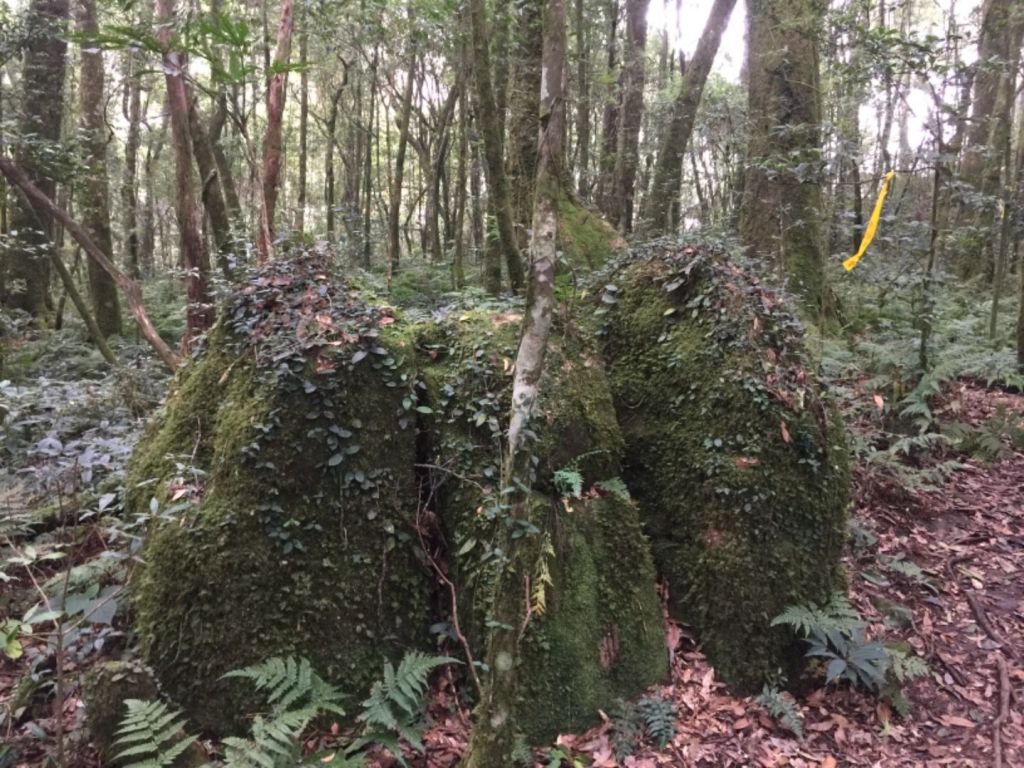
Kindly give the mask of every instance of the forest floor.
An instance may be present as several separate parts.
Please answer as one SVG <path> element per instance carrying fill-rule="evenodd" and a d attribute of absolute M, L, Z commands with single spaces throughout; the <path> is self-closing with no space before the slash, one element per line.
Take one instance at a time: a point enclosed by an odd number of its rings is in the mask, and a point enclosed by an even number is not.
<path fill-rule="evenodd" d="M 538 751 L 537 765 L 648 768 L 659 766 L 886 766 L 994 766 L 1000 768 L 1024 765 L 1024 500 L 1024 452 L 1004 444 L 997 459 L 986 463 L 957 455 L 963 465 L 941 485 L 913 490 L 867 463 L 856 468 L 853 535 L 846 561 L 851 599 L 868 626 L 869 637 L 905 643 L 928 662 L 930 674 L 906 686 L 910 712 L 903 718 L 886 702 L 843 685 L 818 688 L 797 698 L 805 735 L 801 740 L 775 722 L 753 697 L 734 696 L 722 685 L 686 628 L 669 624 L 673 661 L 671 682 L 650 693 L 672 700 L 679 715 L 674 736 L 663 750 L 641 744 L 623 756 L 612 717 L 587 733 L 561 736 L 553 750 Z M 122 464 L 142 421 L 111 410 L 99 391 L 103 385 L 39 380 L 36 384 L 51 402 L 38 418 L 53 418 L 81 400 L 69 432 L 86 436 L 72 462 L 78 472 L 85 456 L 101 453 L 97 463 Z M 22 693 L 32 652 L 15 661 L 0 656 L 0 767 L 45 765 L 57 727 L 54 706 L 38 705 L 19 718 L 2 717 Z M 425 734 L 426 754 L 406 756 L 418 768 L 454 766 L 465 744 L 469 721 L 448 678 L 437 685 L 430 708 L 433 723 Z M 990 423 L 997 414 L 1022 427 L 1024 396 L 957 380 L 947 386 L 935 411 L 975 426 Z M 98 766 L 96 754 L 81 737 L 84 722 L 78 688 L 71 686 L 59 716 L 68 739 L 69 765 Z M 0 513 L 33 505 L 33 489 L 0 470 Z M 80 560 L 106 548 L 95 517 L 85 516 L 73 556 Z M 120 645 L 117 631 L 109 633 L 107 647 L 68 671 L 76 675 Z M 876 427 L 870 419 L 852 416 L 851 430 L 870 441 Z M 13 589 L 27 586 L 20 579 L 0 585 L 0 617 Z M 376 764 L 388 768 L 394 761 L 385 755 Z M 4 744 L 19 744 L 18 753 L 5 752 Z M 76 443 L 65 440 L 63 456 Z"/>

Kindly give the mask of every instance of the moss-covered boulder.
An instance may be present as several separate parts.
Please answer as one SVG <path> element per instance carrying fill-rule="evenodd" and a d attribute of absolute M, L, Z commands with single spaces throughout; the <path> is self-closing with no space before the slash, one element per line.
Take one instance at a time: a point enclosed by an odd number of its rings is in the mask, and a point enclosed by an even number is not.
<path fill-rule="evenodd" d="M 158 510 L 159 516 L 144 551 L 146 565 L 136 586 L 137 625 L 146 657 L 167 693 L 206 730 L 229 731 L 246 711 L 247 691 L 220 678 L 225 672 L 281 654 L 306 655 L 321 674 L 356 693 L 378 674 L 382 661 L 428 641 L 430 576 L 421 563 L 413 527 L 417 501 L 414 387 L 404 361 L 409 353 L 386 310 L 365 304 L 327 276 L 315 261 L 268 268 L 234 298 L 197 359 L 184 372 L 163 413 L 140 444 L 131 468 L 129 511 Z"/>
<path fill-rule="evenodd" d="M 583 729 L 596 721 L 596 712 L 665 678 L 667 659 L 650 547 L 640 528 L 638 513 L 618 475 L 623 447 L 604 368 L 595 348 L 571 326 L 562 325 L 550 341 L 531 447 L 536 460 L 531 523 L 531 572 L 519 574 L 531 595 L 530 614 L 523 639 L 517 726 L 531 743 L 545 743 L 561 732 Z M 418 345 L 424 352 L 421 372 L 432 414 L 428 421 L 437 500 L 455 582 L 459 584 L 460 627 L 480 656 L 484 650 L 495 563 L 501 563 L 505 519 L 498 508 L 500 465 L 510 404 L 510 384 L 521 319 L 515 311 L 487 312 L 453 312 L 446 320 L 421 327 Z"/>
<path fill-rule="evenodd" d="M 159 690 L 151 671 L 139 662 L 113 661 L 100 664 L 92 668 L 83 678 L 82 694 L 86 707 L 86 723 L 92 742 L 97 748 L 102 758 L 111 764 L 116 753 L 114 748 L 115 736 L 126 713 L 125 701 L 129 699 L 156 700 L 159 696 Z"/>
<path fill-rule="evenodd" d="M 628 246 L 621 234 L 598 213 L 592 210 L 572 194 L 564 194 L 559 201 L 558 220 L 558 245 L 564 260 L 573 272 L 579 272 L 578 277 L 585 277 L 591 272 L 600 268 L 616 257 L 623 256 L 628 250 Z"/>
<path fill-rule="evenodd" d="M 788 669 L 795 650 L 790 634 L 769 622 L 787 605 L 822 600 L 844 584 L 839 562 L 844 535 L 848 490 L 847 456 L 842 428 L 805 353 L 801 325 L 776 297 L 739 268 L 693 247 L 635 255 L 610 271 L 599 294 L 599 329 L 618 416 L 626 442 L 625 481 L 637 499 L 660 574 L 668 583 L 673 615 L 697 629 L 704 647 L 720 677 L 741 689 L 754 689 Z"/>

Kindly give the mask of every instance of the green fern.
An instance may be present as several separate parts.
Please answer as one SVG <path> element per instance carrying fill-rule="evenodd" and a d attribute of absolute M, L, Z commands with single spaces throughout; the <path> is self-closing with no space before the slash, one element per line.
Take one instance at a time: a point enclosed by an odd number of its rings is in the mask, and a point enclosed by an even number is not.
<path fill-rule="evenodd" d="M 262 663 L 227 673 L 224 677 L 245 679 L 253 683 L 258 690 L 266 693 L 270 712 L 267 716 L 257 716 L 253 722 L 250 738 L 225 738 L 225 763 L 228 768 L 287 768 L 300 763 L 300 737 L 313 719 L 324 713 L 345 714 L 341 706 L 342 694 L 316 674 L 308 660 L 288 657 L 270 659 Z"/>
<path fill-rule="evenodd" d="M 793 628 L 795 632 L 806 638 L 815 633 L 842 632 L 850 632 L 862 626 L 859 615 L 849 602 L 846 596 L 839 592 L 832 594 L 827 602 L 819 606 L 813 605 L 801 605 L 789 606 L 771 621 L 771 626 L 785 625 Z"/>
<path fill-rule="evenodd" d="M 184 719 L 180 712 L 172 710 L 163 702 L 129 699 L 125 701 L 127 713 L 121 722 L 114 745 L 117 761 L 127 768 L 160 768 L 172 766 L 193 744 L 197 737 L 186 735 L 183 730 Z"/>
<path fill-rule="evenodd" d="M 802 740 L 804 735 L 802 714 L 797 704 L 790 695 L 772 686 L 765 685 L 760 695 L 754 701 L 766 710 L 773 720 Z"/>
<path fill-rule="evenodd" d="M 581 473 L 575 469 L 566 468 L 555 471 L 553 476 L 554 484 L 559 493 L 564 496 L 578 499 L 582 496 L 583 477 Z"/>
<path fill-rule="evenodd" d="M 362 737 L 353 744 L 349 751 L 353 752 L 372 742 L 379 743 L 388 748 L 400 763 L 404 765 L 398 740 L 403 739 L 419 752 L 424 750 L 419 727 L 425 705 L 425 695 L 430 672 L 441 665 L 458 662 L 452 658 L 432 656 L 413 650 L 405 655 L 396 670 L 390 661 L 384 664 L 383 679 L 374 683 L 369 696 L 362 704 L 363 708 L 357 719 L 365 724 L 366 729 Z"/>
<path fill-rule="evenodd" d="M 650 740 L 660 749 L 664 749 L 676 734 L 676 726 L 677 712 L 674 702 L 659 695 L 643 697 L 636 705 L 637 712 L 642 720 L 645 733 Z"/>

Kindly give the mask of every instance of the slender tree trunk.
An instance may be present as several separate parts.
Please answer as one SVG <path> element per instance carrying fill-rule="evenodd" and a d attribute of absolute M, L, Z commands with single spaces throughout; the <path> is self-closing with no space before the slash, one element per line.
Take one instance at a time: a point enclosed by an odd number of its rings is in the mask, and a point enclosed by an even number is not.
<path fill-rule="evenodd" d="M 395 157 L 395 165 L 389 201 L 388 224 L 389 238 L 387 283 L 389 291 L 393 275 L 399 268 L 401 247 L 400 238 L 400 219 L 406 154 L 409 135 L 412 101 L 415 79 L 417 55 L 414 43 L 410 39 L 409 46 L 409 60 L 402 98 L 399 108 L 398 141 Z"/>
<path fill-rule="evenodd" d="M 609 210 L 610 222 L 626 233 L 632 232 L 634 200 L 639 159 L 639 137 L 643 118 L 645 78 L 645 53 L 649 0 L 626 0 L 626 41 L 623 72 L 624 78 L 615 169 L 616 192 Z"/>
<path fill-rule="evenodd" d="M 26 97 L 18 122 L 20 136 L 34 136 L 37 143 L 56 143 L 60 141 L 63 116 L 63 95 L 67 46 L 65 25 L 69 12 L 69 0 L 32 0 L 28 8 L 22 87 Z M 53 241 L 54 225 L 46 214 L 40 216 L 15 200 L 8 230 L 18 232 L 18 242 L 9 247 L 4 255 L 3 300 L 6 307 L 24 310 L 45 324 L 50 313 L 51 303 L 49 288 L 50 256 L 47 250 Z M 46 146 L 34 148 L 18 144 L 13 154 L 19 165 L 46 196 L 52 199 L 56 191 L 55 172 L 46 166 Z M 38 230 L 38 221 L 45 221 L 45 231 Z"/>
<path fill-rule="evenodd" d="M 299 127 L 299 157 L 298 184 L 296 206 L 295 230 L 301 237 L 305 232 L 305 216 L 307 204 L 308 140 L 309 84 L 307 67 L 308 61 L 308 32 L 304 29 L 300 36 L 300 104 Z"/>
<path fill-rule="evenodd" d="M 508 271 L 511 288 L 518 293 L 523 287 L 524 271 L 515 236 L 514 220 L 504 163 L 502 133 L 499 111 L 492 80 L 489 38 L 484 0 L 468 0 L 472 38 L 473 60 L 477 120 L 482 137 L 485 168 L 492 209 L 496 219 L 499 241 Z"/>
<path fill-rule="evenodd" d="M 698 108 L 706 81 L 736 0 L 715 0 L 693 57 L 684 70 L 679 92 L 673 104 L 669 125 L 663 135 L 654 171 L 653 193 L 649 197 L 647 217 L 653 231 L 660 234 L 669 231 L 672 207 L 680 193 L 682 160 L 692 134 Z"/>
<path fill-rule="evenodd" d="M 86 41 L 80 53 L 80 83 L 81 133 L 86 165 L 89 169 L 80 186 L 78 198 L 83 223 L 100 249 L 107 254 L 113 254 L 113 240 L 110 221 L 109 186 L 107 169 L 106 146 L 105 74 L 102 51 L 93 48 L 88 40 L 99 32 L 96 4 L 95 0 L 78 0 L 78 31 Z M 121 317 L 117 289 L 110 275 L 91 259 L 88 264 L 90 294 L 97 326 L 104 337 L 121 334 Z"/>
<path fill-rule="evenodd" d="M 467 204 L 467 181 L 469 161 L 467 156 L 469 152 L 467 116 L 468 108 L 464 86 L 460 81 L 460 88 L 463 92 L 459 106 L 457 159 L 458 164 L 456 174 L 454 240 L 453 269 L 453 283 L 456 290 L 463 288 L 466 282 L 465 271 L 465 216 Z"/>
<path fill-rule="evenodd" d="M 369 101 L 369 114 L 366 135 L 366 150 L 364 176 L 364 201 L 363 224 L 363 268 L 370 268 L 372 246 L 372 229 L 371 225 L 372 205 L 372 184 L 373 148 L 375 135 L 374 124 L 376 109 L 378 52 L 375 48 L 371 69 L 371 87 Z M 379 137 L 376 143 L 379 150 Z"/>
<path fill-rule="evenodd" d="M 266 99 L 267 125 L 262 147 L 262 166 L 261 179 L 262 195 L 257 236 L 257 249 L 259 261 L 265 262 L 273 258 L 274 223 L 283 152 L 283 116 L 285 104 L 287 77 L 287 66 L 290 60 L 293 26 L 293 9 L 292 0 L 282 0 L 281 13 L 273 62 L 273 66 L 267 69 L 271 72 Z"/>
<path fill-rule="evenodd" d="M 124 116 L 127 123 L 124 168 L 122 180 L 121 197 L 125 248 L 129 274 L 136 280 L 141 276 L 140 255 L 140 237 L 138 219 L 138 153 L 141 142 L 141 55 L 134 51 L 127 51 L 124 56 L 125 66 L 125 103 Z"/>
<path fill-rule="evenodd" d="M 173 372 L 182 361 L 161 338 L 149 319 L 142 301 L 141 290 L 136 282 L 120 271 L 92 239 L 87 231 L 43 193 L 15 163 L 0 154 L 0 171 L 28 198 L 33 208 L 52 220 L 58 221 L 83 249 L 89 258 L 100 264 L 121 290 L 141 332 L 161 359 Z M 159 0 L 164 4 L 168 0 Z"/>
<path fill-rule="evenodd" d="M 608 14 L 609 28 L 606 47 L 607 55 L 607 75 L 609 86 L 602 117 L 602 130 L 599 161 L 598 204 L 601 211 L 608 217 L 611 212 L 615 196 L 615 174 L 618 139 L 619 116 L 624 84 L 624 72 L 618 69 L 617 55 L 618 47 L 617 31 L 619 16 L 619 7 L 618 0 L 608 0 Z"/>
<path fill-rule="evenodd" d="M 531 268 L 522 333 L 516 357 L 507 451 L 502 473 L 502 488 L 511 489 L 507 501 L 511 518 L 528 520 L 533 472 L 531 430 L 555 307 L 554 276 L 558 229 L 558 209 L 563 183 L 565 115 L 564 92 L 566 65 L 565 0 L 548 0 L 544 23 L 543 65 L 537 177 L 530 245 Z M 515 724 L 512 718 L 517 688 L 517 667 L 525 608 L 523 583 L 528 542 L 508 534 L 502 548 L 508 559 L 497 580 L 492 611 L 494 621 L 487 647 L 488 676 L 463 764 L 467 768 L 493 768 L 512 764 Z"/>
<path fill-rule="evenodd" d="M 577 159 L 578 195 L 583 199 L 588 199 L 590 192 L 590 179 L 589 175 L 591 130 L 590 99 L 590 57 L 589 38 L 585 13 L 585 0 L 575 0 L 575 30 L 577 38 L 577 94 L 576 127 L 578 152 Z"/>
<path fill-rule="evenodd" d="M 226 278 L 231 279 L 234 248 L 234 239 L 230 217 L 222 186 L 222 180 L 209 132 L 200 110 L 198 103 L 194 98 L 190 98 L 189 127 L 196 164 L 200 182 L 200 193 L 204 208 L 212 231 L 218 265 Z"/>
<path fill-rule="evenodd" d="M 166 84 L 172 139 L 175 151 L 176 179 L 176 209 L 183 263 L 187 273 L 186 280 L 188 304 L 186 311 L 186 334 L 182 346 L 188 351 L 196 337 L 213 325 L 214 309 L 209 288 L 209 256 L 201 230 L 201 213 L 195 197 L 192 174 L 193 154 L 189 120 L 190 104 L 186 82 L 186 62 L 184 54 L 173 49 L 174 37 L 173 25 L 175 14 L 174 0 L 156 0 L 157 40 L 162 49 L 162 61 Z"/>
<path fill-rule="evenodd" d="M 326 127 L 326 137 L 327 141 L 325 163 L 325 187 L 326 227 L 328 240 L 333 243 L 337 237 L 336 227 L 335 176 L 335 170 L 334 163 L 337 121 L 340 103 L 344 88 L 339 88 L 334 93 L 331 100 Z M 362 153 L 357 150 L 354 154 L 354 165 L 362 165 Z M 346 219 L 350 218 L 350 211 L 346 208 Z"/>

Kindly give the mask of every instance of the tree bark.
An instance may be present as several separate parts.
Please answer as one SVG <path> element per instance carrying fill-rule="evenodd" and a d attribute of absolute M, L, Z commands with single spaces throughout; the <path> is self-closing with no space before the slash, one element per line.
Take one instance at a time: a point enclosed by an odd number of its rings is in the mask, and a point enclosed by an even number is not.
<path fill-rule="evenodd" d="M 26 95 L 18 123 L 20 136 L 33 136 L 36 143 L 55 144 L 60 141 L 63 116 L 63 95 L 67 46 L 65 26 L 69 11 L 69 0 L 32 0 L 28 12 L 22 88 Z M 10 230 L 19 232 L 18 243 L 8 248 L 4 255 L 3 298 L 5 306 L 23 310 L 46 324 L 51 302 L 49 290 L 50 258 L 48 251 L 53 240 L 54 226 L 48 215 L 36 217 L 36 212 L 26 208 L 15 199 L 9 223 Z M 55 196 L 56 182 L 44 159 L 46 153 L 20 144 L 15 149 L 14 156 L 31 180 L 51 199 Z M 37 229 L 39 220 L 45 222 L 45 232 Z"/>
<path fill-rule="evenodd" d="M 299 157 L 298 184 L 296 206 L 295 229 L 300 237 L 305 234 L 305 216 L 307 204 L 308 140 L 309 84 L 307 67 L 308 63 L 308 32 L 304 29 L 300 36 L 300 104 L 299 127 Z"/>
<path fill-rule="evenodd" d="M 157 25 L 156 38 L 162 49 L 162 61 L 166 84 L 168 109 L 175 152 L 176 212 L 181 246 L 182 262 L 186 272 L 187 299 L 186 318 L 186 334 L 182 345 L 187 352 L 197 336 L 213 325 L 214 309 L 209 288 L 209 256 L 201 229 L 201 213 L 196 201 L 192 175 L 193 153 L 189 119 L 190 105 L 185 70 L 186 62 L 184 54 L 173 49 L 175 5 L 174 0 L 156 0 L 155 12 Z"/>
<path fill-rule="evenodd" d="M 104 64 L 102 50 L 91 47 L 90 38 L 98 35 L 99 29 L 95 0 L 78 0 L 78 31 L 85 41 L 80 53 L 80 83 L 81 135 L 85 164 L 89 171 L 84 177 L 79 190 L 78 201 L 83 223 L 103 253 L 113 253 L 113 239 L 110 221 L 109 185 L 106 154 L 107 138 Z M 117 289 L 110 275 L 91 259 L 88 264 L 89 287 L 96 324 L 104 337 L 120 334 L 122 328 Z"/>
<path fill-rule="evenodd" d="M 125 103 L 124 116 L 127 123 L 124 168 L 122 180 L 121 197 L 123 218 L 124 242 L 129 273 L 135 280 L 141 276 L 140 253 L 140 238 L 138 216 L 138 153 L 141 141 L 141 57 L 136 51 L 127 51 L 124 56 L 125 66 Z"/>
<path fill-rule="evenodd" d="M 512 489 L 507 500 L 511 518 L 525 521 L 529 516 L 530 491 L 533 481 L 533 457 L 530 435 L 555 307 L 554 286 L 559 201 L 563 180 L 565 117 L 564 91 L 566 50 L 565 0 L 548 0 L 544 21 L 538 164 L 530 245 L 531 267 L 521 339 L 516 356 L 507 452 L 502 472 L 502 488 Z M 523 581 L 529 543 L 508 533 L 503 547 L 508 559 L 498 577 L 492 609 L 495 625 L 488 638 L 486 658 L 489 670 L 464 763 L 465 768 L 490 768 L 512 764 L 515 726 L 512 718 L 517 686 L 517 663 L 525 613 Z"/>
<path fill-rule="evenodd" d="M 509 94 L 507 162 L 510 198 L 517 239 L 517 247 L 521 250 L 528 246 L 530 225 L 532 214 L 532 199 L 537 170 L 539 111 L 539 96 L 541 76 L 541 55 L 543 40 L 541 25 L 546 0 L 521 0 L 517 4 L 516 20 L 511 53 L 511 73 Z"/>
<path fill-rule="evenodd" d="M 577 38 L 577 108 L 576 112 L 577 158 L 577 194 L 583 199 L 588 199 L 590 191 L 590 179 L 589 175 L 591 130 L 590 101 L 590 52 L 584 0 L 575 0 L 575 30 Z"/>
<path fill-rule="evenodd" d="M 645 54 L 649 0 L 626 0 L 626 41 L 623 72 L 624 76 L 615 165 L 616 191 L 609 210 L 609 221 L 625 233 L 632 233 L 634 200 L 639 157 L 639 136 L 643 118 L 645 78 Z"/>
<path fill-rule="evenodd" d="M 230 280 L 232 276 L 232 263 L 234 248 L 234 239 L 230 216 L 224 194 L 221 175 L 208 129 L 201 113 L 197 100 L 190 98 L 189 125 L 195 159 L 200 181 L 200 194 L 216 247 L 218 264 L 225 277 Z"/>
<path fill-rule="evenodd" d="M 598 205 L 602 213 L 607 217 L 612 209 L 616 189 L 615 174 L 618 139 L 619 114 L 623 92 L 624 74 L 618 67 L 618 48 L 617 29 L 620 10 L 618 0 L 608 0 L 608 15 L 609 29 L 606 43 L 607 61 L 607 77 L 609 81 L 609 88 L 602 115 L 602 132 L 599 158 Z"/>
<path fill-rule="evenodd" d="M 820 141 L 821 101 L 818 66 L 818 39 L 822 12 L 816 0 L 748 0 L 748 50 L 747 54 L 749 135 L 739 229 L 742 241 L 752 255 L 779 269 L 793 291 L 800 297 L 804 310 L 817 320 L 825 308 L 824 264 L 821 237 L 821 148 Z"/>
<path fill-rule="evenodd" d="M 669 125 L 664 133 L 655 165 L 653 187 L 646 216 L 654 233 L 663 234 L 679 222 L 671 222 L 671 212 L 680 194 L 682 160 L 690 140 L 704 87 L 736 0 L 714 0 L 708 19 L 692 58 L 684 70 L 679 92 L 673 103 Z"/>
<path fill-rule="evenodd" d="M 521 257 L 516 243 L 514 221 L 503 156 L 502 130 L 492 77 L 486 13 L 484 0 L 468 0 L 472 42 L 477 123 L 481 132 L 485 169 L 492 209 L 496 219 L 499 243 L 506 263 L 512 290 L 518 292 L 523 288 L 524 272 Z"/>
<path fill-rule="evenodd" d="M 390 291 L 393 275 L 399 269 L 401 244 L 400 239 L 400 217 L 406 154 L 408 142 L 417 57 L 416 47 L 411 38 L 409 44 L 409 59 L 402 99 L 399 107 L 398 141 L 395 158 L 395 165 L 389 198 L 388 225 L 389 236 L 387 285 Z"/>
<path fill-rule="evenodd" d="M 283 116 L 285 104 L 287 79 L 287 69 L 290 58 L 293 27 L 293 9 L 292 0 L 282 0 L 273 64 L 268 68 L 270 77 L 266 97 L 267 124 L 262 147 L 262 162 L 261 181 L 262 195 L 257 236 L 257 251 L 260 262 L 269 261 L 273 256 L 274 225 L 277 197 L 281 171 L 283 148 Z"/>

